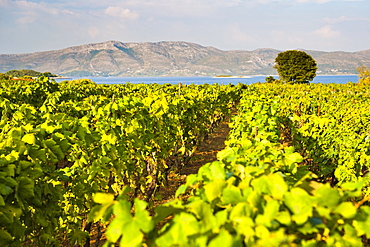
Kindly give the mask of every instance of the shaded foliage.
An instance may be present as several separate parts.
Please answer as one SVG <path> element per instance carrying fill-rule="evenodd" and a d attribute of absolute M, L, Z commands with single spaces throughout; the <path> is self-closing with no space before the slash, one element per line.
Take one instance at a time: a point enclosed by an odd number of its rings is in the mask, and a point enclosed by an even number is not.
<path fill-rule="evenodd" d="M 302 51 L 294 50 L 289 50 L 284 52 L 279 53 L 275 60 L 276 65 L 274 67 L 277 71 L 279 75 L 282 82 L 292 84 L 308 83 L 313 80 L 316 75 L 317 65 L 315 60 L 308 54 Z"/>
<path fill-rule="evenodd" d="M 22 69 L 23 70 L 11 70 L 5 73 L 5 75 L 12 77 L 22 77 L 26 76 L 37 77 L 43 76 L 48 77 L 56 77 L 56 75 L 55 75 L 50 72 L 38 72 L 38 71 Z"/>

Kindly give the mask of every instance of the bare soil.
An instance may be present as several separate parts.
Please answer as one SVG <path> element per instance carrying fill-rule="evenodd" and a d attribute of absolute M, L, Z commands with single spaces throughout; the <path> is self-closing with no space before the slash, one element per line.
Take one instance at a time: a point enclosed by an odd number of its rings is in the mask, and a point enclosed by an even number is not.
<path fill-rule="evenodd" d="M 182 168 L 179 174 L 170 174 L 168 180 L 168 184 L 159 188 L 159 192 L 160 198 L 156 199 L 153 203 L 156 205 L 164 203 L 174 198 L 176 191 L 178 187 L 186 182 L 186 177 L 191 174 L 196 174 L 201 166 L 203 165 L 217 160 L 217 153 L 225 148 L 225 141 L 227 137 L 230 130 L 229 125 L 229 116 L 215 128 L 212 133 L 209 134 L 208 138 L 204 140 L 195 152 L 193 156 L 188 164 Z"/>

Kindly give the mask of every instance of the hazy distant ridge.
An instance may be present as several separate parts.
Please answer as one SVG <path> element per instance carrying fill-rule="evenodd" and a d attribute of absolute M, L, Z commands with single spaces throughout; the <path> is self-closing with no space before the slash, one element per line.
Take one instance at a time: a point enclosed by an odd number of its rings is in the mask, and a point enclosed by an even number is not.
<path fill-rule="evenodd" d="M 239 50 L 231 51 L 225 51 L 212 47 L 205 47 L 194 43 L 177 41 L 132 43 L 124 43 L 116 41 L 109 41 L 101 43 L 81 45 L 59 50 L 21 54 L 0 54 L 0 72 L 5 72 L 12 69 L 30 69 L 43 72 L 47 71 L 55 74 L 75 76 L 185 76 L 206 75 L 210 76 L 217 75 L 265 75 L 276 74 L 276 70 L 272 68 L 277 54 L 282 51 L 271 49 L 259 49 L 252 51 Z M 357 52 L 335 52 L 307 51 L 317 62 L 321 74 L 350 74 L 357 73 L 356 68 L 363 65 L 370 68 L 370 49 Z"/>

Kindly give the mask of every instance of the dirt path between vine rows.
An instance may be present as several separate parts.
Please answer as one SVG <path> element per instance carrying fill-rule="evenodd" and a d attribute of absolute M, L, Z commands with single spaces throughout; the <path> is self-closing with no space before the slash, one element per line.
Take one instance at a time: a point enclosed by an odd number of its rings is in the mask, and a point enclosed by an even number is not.
<path fill-rule="evenodd" d="M 181 169 L 180 174 L 171 174 L 169 178 L 167 186 L 162 186 L 159 191 L 160 198 L 155 200 L 155 204 L 161 204 L 166 202 L 174 198 L 176 191 L 178 187 L 186 182 L 186 177 L 191 174 L 196 174 L 201 166 L 207 163 L 212 162 L 217 160 L 217 153 L 225 148 L 225 141 L 230 131 L 229 124 L 230 117 L 227 117 L 224 121 L 219 124 L 209 135 L 207 139 L 203 141 L 201 145 L 197 149 L 189 164 L 185 166 Z"/>

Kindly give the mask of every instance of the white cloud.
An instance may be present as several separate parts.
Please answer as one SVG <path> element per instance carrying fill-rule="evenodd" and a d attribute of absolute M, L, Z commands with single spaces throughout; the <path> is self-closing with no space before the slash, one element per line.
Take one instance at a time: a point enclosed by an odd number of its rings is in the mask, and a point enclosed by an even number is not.
<path fill-rule="evenodd" d="M 140 9 L 146 15 L 152 15 L 166 17 L 174 17 L 178 18 L 185 17 L 199 17 L 214 16 L 216 10 L 222 10 L 228 7 L 233 7 L 240 4 L 240 0 L 230 0 L 226 1 L 222 0 L 129 0 L 126 5 L 136 9 Z"/>
<path fill-rule="evenodd" d="M 339 36 L 341 32 L 333 30 L 331 26 L 330 25 L 326 25 L 321 28 L 314 31 L 313 33 L 323 38 L 334 38 Z"/>
<path fill-rule="evenodd" d="M 325 16 L 324 21 L 331 24 L 335 24 L 340 22 L 347 21 L 351 20 L 351 18 L 343 16 L 336 18 L 332 18 L 326 17 Z"/>
<path fill-rule="evenodd" d="M 265 4 L 273 2 L 292 3 L 290 4 L 299 3 L 320 3 L 337 2 L 361 2 L 366 0 L 256 0 L 257 3 L 261 3 Z"/>
<path fill-rule="evenodd" d="M 20 8 L 20 10 L 29 12 L 32 11 L 39 11 L 51 14 L 56 15 L 59 13 L 59 10 L 51 5 L 53 4 L 50 5 L 43 2 L 41 3 L 37 3 L 26 1 L 15 1 L 11 3 Z"/>
<path fill-rule="evenodd" d="M 362 1 L 364 0 L 298 0 L 299 3 L 321 3 L 336 2 L 334 1 L 339 2 L 339 1 L 346 2 Z"/>
<path fill-rule="evenodd" d="M 133 20 L 137 19 L 139 15 L 137 15 L 139 14 L 128 9 L 116 6 L 111 6 L 105 9 L 105 14 L 106 14 L 110 16 L 123 18 Z"/>
<path fill-rule="evenodd" d="M 370 18 L 366 18 L 356 17 L 353 18 L 344 16 L 341 16 L 337 18 L 332 18 L 326 17 L 325 16 L 324 21 L 331 24 L 336 24 L 341 22 L 352 21 L 370 21 Z"/>
<path fill-rule="evenodd" d="M 242 0 L 230 0 L 226 1 L 222 0 L 130 0 L 132 1 L 127 1 L 127 4 L 133 6 L 162 6 L 160 7 L 167 6 L 176 6 L 182 8 L 180 7 L 187 6 L 207 6 L 210 8 L 214 6 L 234 6 L 239 4 L 243 2 Z"/>
<path fill-rule="evenodd" d="M 68 10 L 63 10 L 62 13 L 72 15 L 76 15 L 76 13 L 72 11 Z"/>
<path fill-rule="evenodd" d="M 37 20 L 41 20 L 47 18 L 51 18 L 46 15 L 58 15 L 60 12 L 58 8 L 56 8 L 54 4 L 49 4 L 44 2 L 38 3 L 33 2 L 29 1 L 18 1 L 0 0 L 0 6 L 7 8 L 7 12 L 12 14 L 16 19 L 16 23 L 23 25 L 33 23 Z"/>
<path fill-rule="evenodd" d="M 28 15 L 26 16 L 25 16 L 21 18 L 17 19 L 17 23 L 18 23 L 23 25 L 32 23 L 37 19 L 34 16 Z"/>

